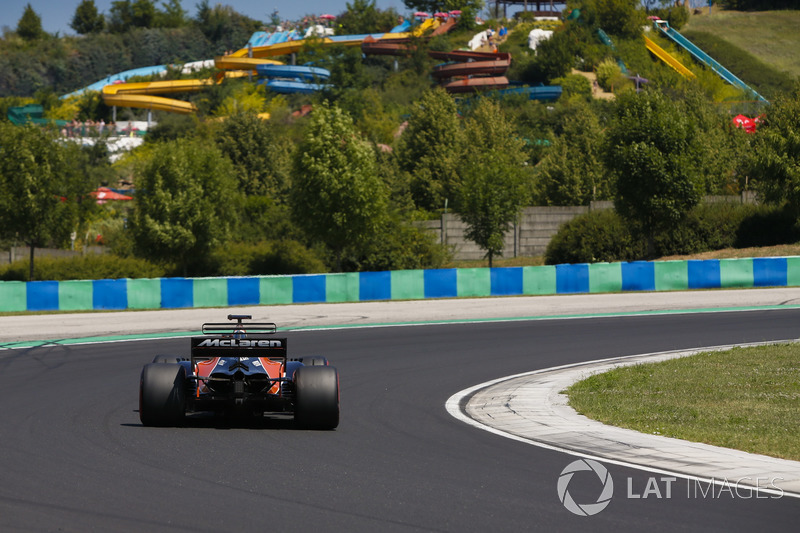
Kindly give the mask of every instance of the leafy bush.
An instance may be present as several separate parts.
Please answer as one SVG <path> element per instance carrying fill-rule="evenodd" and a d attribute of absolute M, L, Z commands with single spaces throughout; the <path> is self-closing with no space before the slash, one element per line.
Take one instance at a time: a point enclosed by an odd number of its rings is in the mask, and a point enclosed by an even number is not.
<path fill-rule="evenodd" d="M 752 207 L 734 203 L 714 203 L 712 204 L 699 204 L 690 211 L 682 224 L 671 231 L 662 233 L 655 237 L 655 250 L 657 255 L 662 256 L 692 254 L 707 251 L 735 247 L 737 229 L 748 214 Z"/>
<path fill-rule="evenodd" d="M 590 212 L 576 217 L 562 226 L 548 244 L 545 256 L 545 264 L 609 262 L 634 260 L 643 256 L 646 248 L 645 243 L 636 241 L 620 216 L 612 208 Z"/>
<path fill-rule="evenodd" d="M 569 75 L 559 78 L 553 79 L 551 83 L 562 87 L 563 95 L 567 97 L 576 96 L 589 100 L 592 96 L 592 85 L 588 78 L 579 74 L 567 74 Z"/>
<path fill-rule="evenodd" d="M 365 271 L 406 270 L 412 269 L 441 268 L 450 258 L 447 248 L 437 242 L 433 234 L 427 230 L 393 219 L 384 225 L 367 246 L 364 254 L 360 257 L 351 259 L 351 264 L 345 265 L 345 270 Z"/>
<path fill-rule="evenodd" d="M 797 242 L 800 238 L 800 230 L 790 210 L 768 206 L 745 205 L 724 202 L 699 204 L 689 213 L 681 225 L 671 231 L 658 234 L 655 238 L 655 252 L 657 256 L 685 255 L 720 249 L 769 246 Z M 645 257 L 646 247 L 644 242 L 637 242 L 620 217 L 612 209 L 592 212 L 577 217 L 561 227 L 548 246 L 545 258 L 547 264 L 637 260 Z"/>
<path fill-rule="evenodd" d="M 68 258 L 37 257 L 35 261 L 35 275 L 37 280 L 84 280 L 134 278 L 156 278 L 165 276 L 165 270 L 161 267 L 143 259 L 125 258 L 110 254 L 95 254 Z M 7 281 L 29 281 L 29 260 L 21 260 L 0 268 L 0 280 Z"/>
<path fill-rule="evenodd" d="M 205 271 L 206 275 L 221 276 L 268 275 L 289 274 L 323 273 L 327 271 L 324 263 L 314 251 L 310 250 L 297 241 L 288 240 L 265 241 L 254 243 L 232 243 L 214 250 L 207 260 Z"/>
<path fill-rule="evenodd" d="M 619 79 L 622 74 L 620 66 L 613 60 L 609 58 L 607 58 L 600 63 L 597 67 L 597 79 L 598 83 L 603 90 L 608 92 L 612 91 L 612 87 L 615 81 Z"/>
<path fill-rule="evenodd" d="M 649 15 L 655 15 L 668 22 L 670 26 L 676 30 L 679 30 L 689 22 L 689 9 L 684 5 L 675 5 L 673 6 L 656 8 L 649 11 Z"/>
<path fill-rule="evenodd" d="M 751 206 L 747 214 L 737 228 L 735 243 L 735 247 L 739 248 L 769 246 L 793 243 L 800 241 L 800 228 L 797 223 L 797 219 L 793 212 L 785 207 L 765 206 Z"/>

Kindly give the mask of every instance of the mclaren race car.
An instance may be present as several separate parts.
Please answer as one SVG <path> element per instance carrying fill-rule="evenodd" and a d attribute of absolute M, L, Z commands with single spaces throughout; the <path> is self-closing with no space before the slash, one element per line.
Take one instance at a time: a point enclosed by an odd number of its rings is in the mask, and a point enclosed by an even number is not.
<path fill-rule="evenodd" d="M 207 323 L 202 326 L 202 336 L 192 337 L 190 357 L 186 358 L 159 355 L 143 368 L 140 381 L 139 412 L 141 423 L 146 426 L 180 425 L 186 413 L 208 411 L 224 414 L 250 414 L 259 416 L 276 413 L 292 414 L 299 426 L 317 429 L 335 429 L 339 422 L 339 392 L 338 371 L 322 356 L 287 359 L 287 338 L 275 338 L 277 327 L 272 323 L 243 322 L 252 318 L 248 315 L 228 315 L 229 323 Z"/>

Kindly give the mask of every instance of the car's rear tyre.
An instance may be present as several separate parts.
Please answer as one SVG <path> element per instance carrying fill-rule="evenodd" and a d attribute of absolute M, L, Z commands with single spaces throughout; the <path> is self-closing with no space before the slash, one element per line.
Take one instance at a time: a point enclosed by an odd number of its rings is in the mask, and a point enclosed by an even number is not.
<path fill-rule="evenodd" d="M 180 362 L 181 358 L 175 356 L 169 355 L 156 355 L 152 362 L 155 363 L 175 363 Z"/>
<path fill-rule="evenodd" d="M 146 426 L 165 426 L 178 425 L 183 419 L 185 414 L 186 396 L 185 389 L 186 385 L 185 370 L 181 365 L 168 363 L 153 363 L 143 366 L 140 382 L 140 392 L 139 413 L 141 423 Z"/>
<path fill-rule="evenodd" d="M 329 364 L 328 360 L 323 356 L 308 356 L 300 358 L 300 362 L 301 362 L 306 366 L 328 366 Z"/>
<path fill-rule="evenodd" d="M 329 430 L 337 427 L 339 423 L 339 391 L 338 372 L 333 366 L 304 366 L 297 369 L 294 376 L 294 380 L 296 391 L 295 420 L 301 427 L 313 429 Z"/>

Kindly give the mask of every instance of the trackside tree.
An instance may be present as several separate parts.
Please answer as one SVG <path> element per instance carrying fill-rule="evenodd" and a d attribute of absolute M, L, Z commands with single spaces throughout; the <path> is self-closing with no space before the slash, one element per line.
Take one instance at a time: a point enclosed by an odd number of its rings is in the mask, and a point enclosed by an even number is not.
<path fill-rule="evenodd" d="M 315 109 L 295 159 L 291 196 L 292 217 L 309 237 L 325 244 L 333 254 L 336 269 L 341 272 L 343 261 L 348 254 L 359 255 L 363 246 L 378 233 L 386 216 L 388 201 L 388 188 L 378 175 L 374 150 L 358 134 L 350 117 L 326 101 Z"/>
<path fill-rule="evenodd" d="M 459 167 L 461 181 L 457 194 L 460 218 L 467 224 L 466 236 L 486 252 L 491 269 L 494 256 L 502 254 L 505 233 L 510 230 L 529 198 L 528 187 L 531 173 L 526 165 L 526 153 L 524 149 L 524 140 L 517 136 L 510 122 L 496 103 L 488 99 L 481 99 L 471 115 L 465 122 L 465 132 L 472 145 L 464 154 Z"/>
<path fill-rule="evenodd" d="M 408 122 L 408 126 L 402 135 L 398 149 L 398 159 L 400 168 L 407 174 L 412 197 L 417 208 L 429 211 L 436 211 L 443 208 L 447 199 L 453 203 L 460 179 L 456 168 L 466 145 L 457 107 L 452 97 L 441 88 L 425 91 L 420 100 L 413 107 Z"/>
<path fill-rule="evenodd" d="M 778 98 L 767 110 L 763 125 L 759 126 L 754 136 L 753 154 L 750 160 L 749 176 L 755 183 L 756 188 L 766 201 L 777 204 L 785 202 L 800 219 L 800 85 L 796 85 L 791 93 Z"/>
<path fill-rule="evenodd" d="M 233 166 L 214 146 L 198 140 L 168 142 L 158 145 L 138 172 L 136 202 L 132 219 L 132 232 L 137 248 L 142 256 L 176 264 L 184 275 L 188 275 L 190 265 L 202 263 L 216 245 L 225 241 L 235 220 L 241 201 Z"/>
<path fill-rule="evenodd" d="M 701 134 L 694 121 L 679 102 L 672 102 L 659 92 L 647 90 L 640 93 L 625 92 L 617 100 L 616 113 L 606 133 L 605 165 L 616 180 L 615 207 L 620 215 L 631 225 L 633 230 L 646 238 L 648 256 L 654 253 L 654 240 L 657 233 L 670 231 L 676 228 L 692 208 L 698 204 L 704 191 L 703 180 L 699 167 L 703 157 Z"/>
<path fill-rule="evenodd" d="M 0 233 L 5 237 L 18 239 L 30 248 L 29 279 L 34 281 L 34 249 L 51 244 L 63 244 L 68 242 L 70 233 L 78 228 L 81 200 L 89 201 L 87 196 L 93 187 L 85 173 L 79 170 L 78 146 L 65 146 L 57 142 L 47 130 L 33 126 L 15 126 L 9 123 L 0 123 Z"/>

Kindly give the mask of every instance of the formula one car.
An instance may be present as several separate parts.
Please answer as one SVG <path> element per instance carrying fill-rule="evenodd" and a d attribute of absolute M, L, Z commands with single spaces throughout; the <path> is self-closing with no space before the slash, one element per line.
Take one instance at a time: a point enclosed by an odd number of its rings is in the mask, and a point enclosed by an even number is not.
<path fill-rule="evenodd" d="M 291 413 L 299 426 L 316 429 L 335 429 L 339 422 L 339 390 L 338 371 L 322 356 L 287 359 L 287 338 L 274 338 L 277 327 L 274 323 L 244 323 L 251 315 L 227 315 L 237 323 L 207 323 L 202 326 L 203 336 L 192 337 L 190 358 L 182 358 L 159 355 L 142 369 L 140 383 L 139 412 L 141 423 L 146 426 L 165 426 L 181 424 L 187 412 L 211 411 L 224 414 L 250 414 L 262 416 L 266 413 Z"/>

